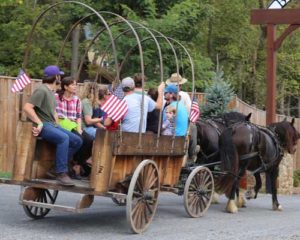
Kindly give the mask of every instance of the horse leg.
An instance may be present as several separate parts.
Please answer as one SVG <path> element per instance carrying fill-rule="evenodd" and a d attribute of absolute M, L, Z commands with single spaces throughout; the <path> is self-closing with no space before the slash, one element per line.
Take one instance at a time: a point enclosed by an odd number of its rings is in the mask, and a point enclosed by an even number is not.
<path fill-rule="evenodd" d="M 238 211 L 238 207 L 236 205 L 235 200 L 235 196 L 237 191 L 236 190 L 238 185 L 236 184 L 238 184 L 238 180 L 236 179 L 233 184 L 232 189 L 230 193 L 229 199 L 225 210 L 230 213 L 237 213 Z"/>
<path fill-rule="evenodd" d="M 239 186 L 239 191 L 237 193 L 237 204 L 238 208 L 243 208 L 243 207 L 245 208 L 246 207 L 246 203 L 245 194 L 247 186 L 247 177 L 246 172 L 247 171 L 243 170 L 244 174 L 243 172 L 242 178 L 241 176 L 239 183 L 240 181 Z"/>
<path fill-rule="evenodd" d="M 261 178 L 260 173 L 255 173 L 254 175 L 256 183 L 255 186 L 254 191 L 255 189 L 255 192 L 254 199 L 256 199 L 259 191 L 260 190 L 262 186 L 262 182 Z"/>
<path fill-rule="evenodd" d="M 269 173 L 271 185 L 272 199 L 273 210 L 277 210 L 280 211 L 282 210 L 282 206 L 279 203 L 277 197 L 277 188 L 276 183 L 278 175 L 279 168 L 277 166 L 276 169 L 272 169 Z"/>

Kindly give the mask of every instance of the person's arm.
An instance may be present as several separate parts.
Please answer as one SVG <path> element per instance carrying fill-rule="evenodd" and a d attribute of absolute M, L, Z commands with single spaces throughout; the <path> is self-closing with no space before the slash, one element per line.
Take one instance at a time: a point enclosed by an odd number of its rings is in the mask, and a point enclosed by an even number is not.
<path fill-rule="evenodd" d="M 95 125 L 97 128 L 106 129 L 106 127 L 101 123 L 96 123 Z"/>
<path fill-rule="evenodd" d="M 33 127 L 33 134 L 34 136 L 38 136 L 41 131 L 43 127 L 43 123 L 42 122 L 37 115 L 34 109 L 34 105 L 30 103 L 26 103 L 23 108 L 24 111 L 28 118 L 32 121 L 37 124 L 37 127 Z"/>
<path fill-rule="evenodd" d="M 158 90 L 158 96 L 155 107 L 157 109 L 161 109 L 163 107 L 163 103 L 164 93 L 165 83 L 163 82 L 159 85 Z"/>
<path fill-rule="evenodd" d="M 76 122 L 77 124 L 77 130 L 76 128 L 77 132 L 79 132 L 81 135 L 82 133 L 81 120 L 81 118 L 77 118 Z"/>

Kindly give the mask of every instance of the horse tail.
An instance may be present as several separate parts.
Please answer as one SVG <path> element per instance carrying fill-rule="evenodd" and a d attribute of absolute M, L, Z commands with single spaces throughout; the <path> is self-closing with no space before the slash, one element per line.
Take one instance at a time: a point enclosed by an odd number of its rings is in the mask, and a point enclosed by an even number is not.
<path fill-rule="evenodd" d="M 229 195 L 235 181 L 236 177 L 238 174 L 238 155 L 237 150 L 233 142 L 232 137 L 234 133 L 234 132 L 233 128 L 226 128 L 222 133 L 219 139 L 219 156 L 221 167 L 221 172 L 225 173 L 226 174 L 221 174 L 219 178 L 217 178 L 216 187 L 217 191 L 220 192 L 225 192 L 227 196 L 228 195 Z"/>

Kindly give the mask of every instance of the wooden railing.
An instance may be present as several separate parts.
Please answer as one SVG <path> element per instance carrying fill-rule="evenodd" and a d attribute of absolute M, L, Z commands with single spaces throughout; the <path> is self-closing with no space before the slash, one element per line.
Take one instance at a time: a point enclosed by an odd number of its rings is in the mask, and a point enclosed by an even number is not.
<path fill-rule="evenodd" d="M 15 78 L 11 77 L 0 76 L 0 110 L 1 114 L 0 123 L 0 171 L 8 172 L 12 171 L 16 146 L 16 142 L 18 135 L 18 120 L 21 119 L 20 104 L 24 104 L 21 101 L 21 94 L 16 94 L 11 92 L 11 88 Z M 241 112 L 245 114 L 252 113 L 251 122 L 264 126 L 266 121 L 266 112 L 249 105 L 244 102 L 236 97 L 235 97 L 229 105 L 231 109 Z M 39 80 L 33 80 L 32 84 L 28 85 L 22 95 L 23 102 L 25 102 L 35 89 L 42 82 Z M 300 142 L 299 140 L 297 151 L 294 158 L 294 169 L 300 169 Z M 197 97 L 202 103 L 204 100 L 204 93 L 198 93 Z M 300 119 L 296 119 L 296 124 L 295 126 L 298 131 L 300 131 Z M 285 116 L 277 115 L 277 120 L 279 121 L 283 120 Z M 81 89 L 83 85 L 79 84 L 79 92 Z M 292 120 L 289 117 L 288 120 Z"/>

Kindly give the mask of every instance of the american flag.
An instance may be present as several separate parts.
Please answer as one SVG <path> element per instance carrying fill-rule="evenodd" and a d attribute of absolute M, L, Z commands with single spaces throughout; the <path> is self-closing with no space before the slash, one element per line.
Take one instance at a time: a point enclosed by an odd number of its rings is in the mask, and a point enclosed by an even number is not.
<path fill-rule="evenodd" d="M 123 99 L 124 100 L 120 100 L 117 96 L 113 95 L 111 95 L 101 108 L 103 111 L 107 113 L 108 117 L 110 117 L 113 121 L 117 122 L 121 119 L 122 119 L 125 114 L 126 114 L 128 110 L 128 106 L 126 101 Z"/>
<path fill-rule="evenodd" d="M 17 76 L 16 80 L 11 89 L 11 90 L 13 93 L 18 92 L 25 88 L 25 86 L 29 84 L 30 82 L 31 84 L 31 80 L 23 70 L 21 69 L 18 76 Z"/>
<path fill-rule="evenodd" d="M 190 121 L 194 123 L 197 121 L 200 115 L 199 105 L 197 101 L 195 100 L 193 100 L 190 113 Z"/>

